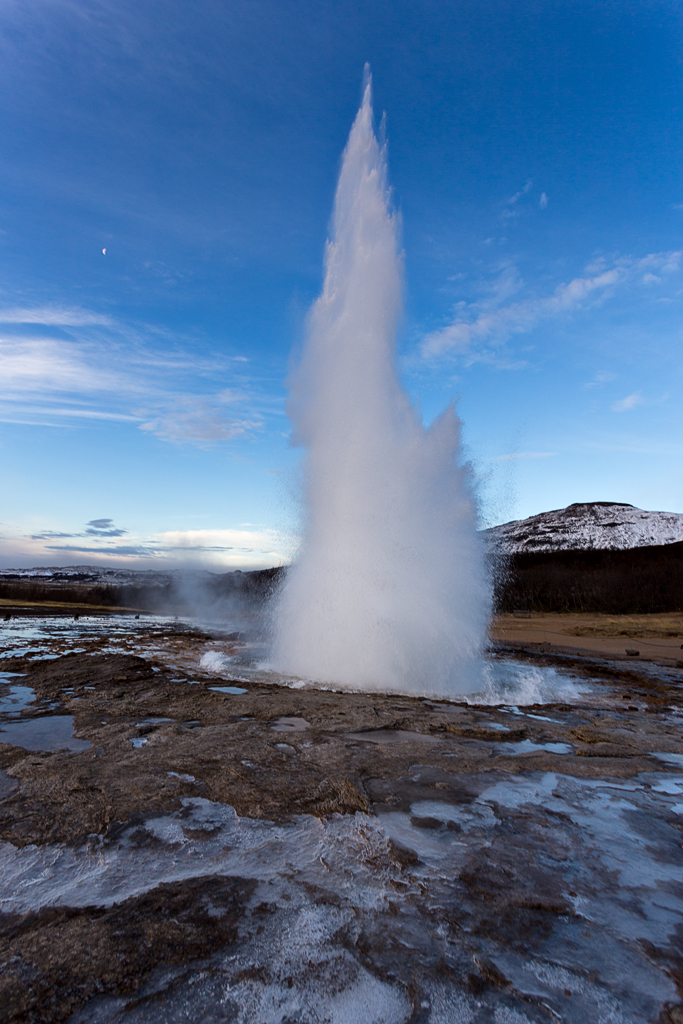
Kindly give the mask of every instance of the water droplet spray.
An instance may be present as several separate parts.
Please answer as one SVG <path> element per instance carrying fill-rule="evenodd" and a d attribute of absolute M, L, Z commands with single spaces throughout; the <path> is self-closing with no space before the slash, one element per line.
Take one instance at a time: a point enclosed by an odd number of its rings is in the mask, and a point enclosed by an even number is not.
<path fill-rule="evenodd" d="M 302 358 L 290 381 L 289 413 L 296 442 L 305 446 L 305 515 L 302 545 L 275 606 L 273 664 L 283 672 L 354 688 L 449 694 L 470 692 L 481 687 L 481 655 L 490 609 L 490 590 L 481 542 L 476 530 L 476 507 L 470 471 L 460 451 L 460 422 L 453 406 L 446 409 L 427 429 L 400 384 L 396 364 L 396 336 L 402 313 L 402 261 L 399 244 L 399 226 L 387 182 L 386 151 L 374 132 L 370 75 L 367 70 L 363 99 L 345 150 L 335 200 L 331 237 L 326 246 L 324 287 L 310 313 Z"/>

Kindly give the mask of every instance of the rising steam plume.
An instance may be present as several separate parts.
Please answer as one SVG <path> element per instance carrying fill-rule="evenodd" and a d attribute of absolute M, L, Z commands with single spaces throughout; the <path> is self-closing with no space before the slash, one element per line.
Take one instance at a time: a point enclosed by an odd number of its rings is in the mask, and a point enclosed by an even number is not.
<path fill-rule="evenodd" d="M 450 694 L 477 690 L 480 679 L 480 656 L 491 601 L 481 545 L 476 532 L 476 511 L 468 468 L 462 464 L 459 444 L 460 420 L 449 406 L 427 430 L 397 379 L 396 332 L 402 313 L 402 271 L 397 218 L 390 205 L 385 148 L 378 143 L 373 126 L 371 83 L 368 73 L 363 98 L 344 153 L 334 207 L 332 235 L 326 247 L 324 288 L 311 311 L 302 359 L 290 382 L 289 412 L 296 441 L 306 447 L 304 541 L 277 603 L 273 663 L 283 672 L 360 689 L 381 689 Z"/>

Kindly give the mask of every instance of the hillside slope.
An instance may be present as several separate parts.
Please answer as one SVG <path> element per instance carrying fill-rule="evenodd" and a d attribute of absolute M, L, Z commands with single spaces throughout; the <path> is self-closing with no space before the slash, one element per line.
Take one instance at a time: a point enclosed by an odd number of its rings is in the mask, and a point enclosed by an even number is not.
<path fill-rule="evenodd" d="M 496 549 L 509 554 L 579 550 L 620 550 L 648 546 L 660 546 L 683 541 L 683 514 L 642 510 L 628 504 L 606 502 L 574 503 L 566 508 L 547 512 L 522 520 L 514 521 L 483 531 Z"/>

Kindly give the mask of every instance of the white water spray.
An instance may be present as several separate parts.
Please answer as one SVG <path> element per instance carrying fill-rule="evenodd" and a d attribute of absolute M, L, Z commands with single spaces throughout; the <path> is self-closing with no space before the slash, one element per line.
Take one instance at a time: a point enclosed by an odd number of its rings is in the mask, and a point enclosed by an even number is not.
<path fill-rule="evenodd" d="M 356 688 L 447 694 L 465 693 L 480 688 L 480 655 L 490 608 L 490 597 L 469 471 L 461 462 L 459 447 L 460 421 L 451 406 L 427 430 L 398 382 L 395 347 L 397 326 L 402 312 L 402 270 L 396 215 L 391 212 L 385 150 L 374 136 L 370 77 L 345 150 L 334 206 L 332 239 L 327 243 L 325 285 L 311 312 L 302 360 L 291 380 L 289 412 L 296 438 L 307 450 L 305 485 L 306 517 L 302 546 L 277 603 L 273 662 L 282 672 Z"/>

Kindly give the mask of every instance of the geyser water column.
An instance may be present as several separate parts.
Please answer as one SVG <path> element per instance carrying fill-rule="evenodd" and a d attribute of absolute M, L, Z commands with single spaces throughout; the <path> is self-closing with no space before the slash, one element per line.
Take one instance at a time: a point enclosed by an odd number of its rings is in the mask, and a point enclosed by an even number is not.
<path fill-rule="evenodd" d="M 480 656 L 491 603 L 469 470 L 462 462 L 459 445 L 460 422 L 453 408 L 447 408 L 427 430 L 398 381 L 395 350 L 397 326 L 402 313 L 402 261 L 398 245 L 398 225 L 387 183 L 386 153 L 374 134 L 370 75 L 345 151 L 335 199 L 332 236 L 326 247 L 324 289 L 310 312 L 305 347 L 298 367 L 291 377 L 289 408 L 296 443 L 305 445 L 305 518 L 302 545 L 276 604 L 273 661 L 281 672 L 349 687 L 449 694 L 480 689 Z"/>

